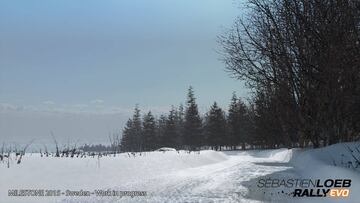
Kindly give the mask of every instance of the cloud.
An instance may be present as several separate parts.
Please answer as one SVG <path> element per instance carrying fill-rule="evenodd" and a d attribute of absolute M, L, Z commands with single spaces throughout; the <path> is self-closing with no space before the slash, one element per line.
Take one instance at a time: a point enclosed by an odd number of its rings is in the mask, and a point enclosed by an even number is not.
<path fill-rule="evenodd" d="M 85 104 L 76 104 L 72 105 L 66 106 L 72 109 L 85 109 L 89 107 L 89 105 Z"/>
<path fill-rule="evenodd" d="M 37 105 L 19 105 L 8 103 L 0 103 L 0 112 L 9 113 L 14 112 L 23 113 L 44 113 L 53 115 L 58 114 L 81 114 L 100 115 L 119 114 L 130 117 L 133 113 L 135 107 L 118 106 L 108 105 L 103 105 L 104 101 L 100 99 L 95 100 L 91 101 L 92 105 L 79 103 L 77 104 L 62 104 L 56 103 L 52 101 L 44 101 Z M 171 108 L 170 106 L 140 106 L 141 113 L 145 114 L 149 111 L 156 115 L 167 114 Z"/>
<path fill-rule="evenodd" d="M 55 102 L 50 100 L 46 101 L 44 101 L 43 104 L 48 105 L 55 105 Z"/>
<path fill-rule="evenodd" d="M 7 103 L 0 103 L 0 110 L 18 110 L 19 107 L 15 105 Z"/>
<path fill-rule="evenodd" d="M 158 115 L 162 114 L 166 114 L 171 110 L 171 106 L 146 106 L 142 108 L 140 106 L 140 108 L 143 113 L 148 113 L 146 112 L 151 111 L 153 114 Z"/>
<path fill-rule="evenodd" d="M 105 101 L 100 99 L 97 99 L 93 100 L 89 103 L 96 104 L 103 104 L 104 102 Z"/>

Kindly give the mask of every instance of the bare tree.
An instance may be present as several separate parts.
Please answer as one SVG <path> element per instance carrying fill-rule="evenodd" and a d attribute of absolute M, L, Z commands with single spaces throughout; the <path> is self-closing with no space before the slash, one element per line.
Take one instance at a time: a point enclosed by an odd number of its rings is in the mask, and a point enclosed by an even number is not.
<path fill-rule="evenodd" d="M 218 38 L 223 48 L 223 60 L 228 71 L 237 78 L 246 81 L 248 86 L 254 89 L 256 94 L 260 93 L 266 95 L 265 99 L 272 104 L 270 110 L 276 112 L 278 123 L 284 137 L 285 144 L 290 146 L 294 143 L 304 144 L 309 139 L 315 147 L 358 138 L 359 131 L 360 79 L 360 17 L 360 3 L 356 0 L 335 1 L 329 0 L 320 1 L 310 0 L 248 0 L 249 15 L 245 18 L 239 18 L 231 30 Z"/>
<path fill-rule="evenodd" d="M 17 164 L 20 164 L 22 160 L 22 158 L 25 154 L 27 149 L 34 141 L 35 140 L 31 140 L 28 144 L 25 145 L 23 149 L 20 153 L 20 156 L 17 161 Z"/>
<path fill-rule="evenodd" d="M 60 152 L 59 148 L 58 143 L 52 131 L 51 130 L 51 135 L 55 144 L 56 150 L 55 158 L 56 157 L 60 157 Z"/>

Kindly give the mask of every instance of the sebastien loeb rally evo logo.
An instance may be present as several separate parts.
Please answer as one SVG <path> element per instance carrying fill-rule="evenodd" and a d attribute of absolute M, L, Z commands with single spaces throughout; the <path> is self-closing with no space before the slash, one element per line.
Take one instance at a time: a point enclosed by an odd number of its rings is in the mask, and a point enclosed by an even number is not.
<path fill-rule="evenodd" d="M 259 179 L 257 186 L 260 188 L 279 188 L 281 187 L 291 189 L 292 192 L 286 194 L 293 197 L 321 197 L 346 198 L 350 196 L 351 179 L 327 179 L 323 181 L 319 179 L 274 179 L 269 178 L 265 179 Z"/>

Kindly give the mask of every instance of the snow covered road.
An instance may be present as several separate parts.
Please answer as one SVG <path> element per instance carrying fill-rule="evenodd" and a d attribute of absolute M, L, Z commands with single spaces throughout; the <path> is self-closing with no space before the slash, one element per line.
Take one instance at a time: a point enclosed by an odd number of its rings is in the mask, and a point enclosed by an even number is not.
<path fill-rule="evenodd" d="M 257 202 L 254 200 L 246 199 L 248 190 L 242 183 L 249 180 L 271 173 L 288 169 L 288 167 L 282 166 L 273 167 L 257 165 L 254 162 L 273 162 L 267 158 L 257 158 L 251 157 L 243 153 L 229 155 L 229 159 L 223 162 L 218 163 L 195 168 L 188 169 L 157 179 L 152 180 L 149 185 L 158 183 L 162 180 L 168 180 L 165 182 L 155 187 L 151 196 L 148 200 L 150 202 L 252 202 L 250 201 Z"/>
<path fill-rule="evenodd" d="M 272 153 L 258 153 L 254 152 L 250 154 L 247 152 L 225 152 L 228 158 L 227 160 L 212 164 L 208 164 L 200 167 L 190 168 L 159 176 L 146 180 L 123 184 L 115 189 L 118 190 L 139 190 L 148 191 L 148 196 L 143 197 L 111 198 L 88 199 L 84 202 L 174 202 L 261 202 L 261 201 L 249 199 L 247 195 L 249 190 L 243 183 L 252 179 L 276 172 L 285 170 L 290 168 L 289 166 L 279 165 L 279 166 L 256 164 L 259 163 L 281 163 L 288 160 L 290 151 L 286 150 L 272 150 Z M 273 154 L 276 156 L 267 157 L 263 155 L 269 156 Z"/>

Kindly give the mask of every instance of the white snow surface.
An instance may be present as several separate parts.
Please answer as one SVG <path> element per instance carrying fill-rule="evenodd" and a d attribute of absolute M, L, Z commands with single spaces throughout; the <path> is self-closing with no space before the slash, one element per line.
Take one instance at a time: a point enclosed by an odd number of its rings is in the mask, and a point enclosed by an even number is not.
<path fill-rule="evenodd" d="M 219 152 L 208 150 L 189 153 L 185 151 L 144 152 L 135 156 L 126 153 L 98 158 L 87 157 L 83 158 L 68 158 L 42 157 L 38 154 L 25 154 L 21 164 L 17 164 L 14 159 L 10 164 L 10 168 L 4 163 L 0 163 L 0 202 L 12 203 L 17 202 L 25 203 L 40 202 L 48 203 L 55 202 L 71 202 L 92 203 L 117 202 L 252 202 L 360 202 L 360 183 L 360 170 L 344 167 L 342 163 L 352 159 L 345 145 L 357 147 L 360 143 L 348 143 L 346 144 L 338 144 L 319 149 L 294 149 L 227 151 Z M 257 187 L 258 178 L 312 178 L 316 179 L 341 178 L 350 178 L 352 182 L 350 197 L 345 199 L 323 198 L 295 198 L 281 194 L 276 190 L 268 189 L 264 190 Z M 84 190 L 93 191 L 98 189 L 124 191 L 147 191 L 147 197 L 98 197 L 94 196 L 88 197 L 8 197 L 8 189 L 32 189 L 71 190 L 75 191 Z"/>

